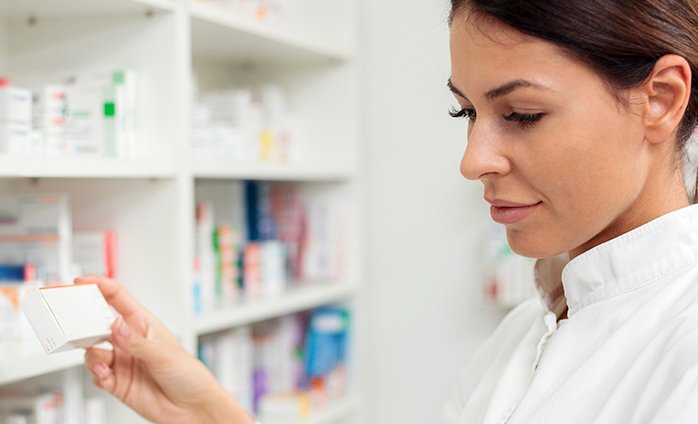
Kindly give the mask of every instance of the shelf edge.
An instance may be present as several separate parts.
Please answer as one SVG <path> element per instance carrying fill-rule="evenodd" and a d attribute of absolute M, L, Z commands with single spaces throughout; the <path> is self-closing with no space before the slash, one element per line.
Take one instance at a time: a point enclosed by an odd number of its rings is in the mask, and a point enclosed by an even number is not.
<path fill-rule="evenodd" d="M 19 357 L 10 355 L 8 358 L 0 357 L 0 363 L 9 365 L 6 370 L 4 365 L 0 366 L 0 386 L 10 384 L 24 380 L 82 365 L 84 362 L 84 353 L 81 349 L 75 351 L 65 352 L 54 354 L 56 356 L 39 353 Z"/>
<path fill-rule="evenodd" d="M 357 292 L 358 288 L 356 284 L 344 284 L 336 283 L 328 287 L 311 287 L 292 290 L 277 297 L 262 299 L 256 301 L 242 302 L 236 310 L 234 304 L 226 310 L 207 313 L 195 318 L 195 323 L 194 327 L 197 335 L 199 336 L 279 317 L 290 314 L 341 301 L 351 297 Z"/>
<path fill-rule="evenodd" d="M 231 31 L 237 31 L 288 47 L 303 51 L 316 56 L 335 61 L 345 61 L 351 59 L 352 53 L 347 49 L 338 49 L 316 42 L 311 39 L 267 25 L 261 22 L 257 22 L 249 18 L 238 17 L 229 12 L 193 2 L 189 14 L 192 19 L 197 19 L 206 24 L 219 26 Z"/>
<path fill-rule="evenodd" d="M 355 414 L 359 408 L 360 403 L 358 398 L 355 396 L 348 396 L 347 398 L 330 402 L 327 407 L 311 414 L 307 419 L 301 419 L 295 420 L 291 423 L 287 421 L 283 421 L 283 424 L 331 424 L 347 418 Z M 282 421 L 278 420 L 268 420 L 261 416 L 261 422 L 268 424 L 282 424 Z"/>

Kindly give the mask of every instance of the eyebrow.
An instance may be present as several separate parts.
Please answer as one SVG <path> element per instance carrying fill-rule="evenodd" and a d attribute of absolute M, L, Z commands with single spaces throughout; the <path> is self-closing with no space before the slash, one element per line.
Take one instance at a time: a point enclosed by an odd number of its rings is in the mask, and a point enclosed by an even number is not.
<path fill-rule="evenodd" d="M 447 87 L 448 87 L 450 91 L 467 100 L 467 98 L 452 82 L 450 78 L 447 81 Z"/>
<path fill-rule="evenodd" d="M 530 87 L 548 91 L 549 88 L 537 83 L 522 79 L 514 80 L 486 92 L 485 97 L 491 100 L 508 95 L 509 94 L 518 89 Z M 450 77 L 447 82 L 447 87 L 454 93 L 467 100 L 467 98 L 452 82 Z"/>

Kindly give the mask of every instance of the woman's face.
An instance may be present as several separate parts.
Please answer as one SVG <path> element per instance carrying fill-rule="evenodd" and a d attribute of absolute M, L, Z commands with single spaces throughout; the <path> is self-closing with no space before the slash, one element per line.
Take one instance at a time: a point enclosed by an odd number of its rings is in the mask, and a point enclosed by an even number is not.
<path fill-rule="evenodd" d="M 494 21 L 468 17 L 466 12 L 454 19 L 451 31 L 451 49 L 452 71 L 449 84 L 461 108 L 461 115 L 469 121 L 467 147 L 461 162 L 461 172 L 466 178 L 483 182 L 485 200 L 494 205 L 491 209 L 493 219 L 506 225 L 509 244 L 516 253 L 531 257 L 547 257 L 570 251 L 573 256 L 635 227 L 633 222 L 638 221 L 645 201 L 643 189 L 651 172 L 651 148 L 644 140 L 644 129 L 640 115 L 633 107 L 622 105 L 596 73 L 549 42 L 527 36 Z"/>

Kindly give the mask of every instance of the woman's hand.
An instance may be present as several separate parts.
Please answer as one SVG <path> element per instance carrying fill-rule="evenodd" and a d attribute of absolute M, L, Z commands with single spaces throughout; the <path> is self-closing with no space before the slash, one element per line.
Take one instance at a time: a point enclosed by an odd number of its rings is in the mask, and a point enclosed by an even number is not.
<path fill-rule="evenodd" d="M 111 341 L 114 351 L 96 348 L 86 349 L 86 367 L 92 373 L 94 384 L 109 392 L 148 420 L 158 423 L 212 423 L 223 422 L 235 424 L 250 424 L 254 422 L 244 409 L 218 384 L 213 376 L 201 362 L 187 353 L 174 336 L 123 287 L 115 281 L 101 276 L 90 275 L 75 279 L 76 284 L 97 284 L 107 301 L 122 316 L 113 324 Z"/>

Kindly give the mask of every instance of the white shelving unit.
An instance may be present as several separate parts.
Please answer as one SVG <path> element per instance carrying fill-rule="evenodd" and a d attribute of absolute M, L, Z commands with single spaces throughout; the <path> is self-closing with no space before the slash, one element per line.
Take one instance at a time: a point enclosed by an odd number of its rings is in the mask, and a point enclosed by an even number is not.
<path fill-rule="evenodd" d="M 337 61 L 348 60 L 351 54 L 348 48 L 339 47 L 334 43 L 309 37 L 230 14 L 222 13 L 214 6 L 194 3 L 191 8 L 192 24 L 192 47 L 198 54 L 228 60 L 233 57 L 249 61 L 257 61 L 280 64 Z M 234 43 L 227 42 L 232 37 L 241 41 Z"/>
<path fill-rule="evenodd" d="M 0 193 L 67 193 L 71 200 L 73 226 L 77 229 L 114 228 L 119 238 L 119 280 L 147 307 L 163 320 L 191 353 L 196 352 L 198 336 L 329 304 L 342 303 L 354 304 L 361 287 L 357 168 L 359 136 L 358 113 L 358 74 L 353 51 L 355 4 L 350 0 L 313 1 L 293 0 L 284 18 L 274 22 L 259 22 L 196 0 L 0 0 L 0 76 L 9 76 L 18 86 L 37 87 L 77 71 L 98 71 L 127 67 L 137 71 L 138 154 L 132 159 L 0 157 Z M 275 298 L 243 303 L 197 317 L 193 314 L 192 281 L 194 207 L 198 183 L 208 181 L 235 184 L 242 180 L 292 181 L 300 184 L 321 185 L 351 206 L 347 265 L 342 280 L 304 287 Z M 273 83 L 283 86 L 298 117 L 305 122 L 305 154 L 301 162 L 286 164 L 245 163 L 195 159 L 190 146 L 190 112 L 194 83 L 203 90 Z M 45 356 L 34 342 L 10 346 L 0 345 L 0 387 L 21 385 L 83 364 L 83 351 Z M 319 412 L 302 424 L 357 423 L 360 407 L 358 378 L 352 377 L 353 395 Z M 139 418 L 111 399 L 108 406 L 109 423 L 138 422 Z M 361 343 L 361 335 L 353 334 L 352 341 Z"/>
<path fill-rule="evenodd" d="M 346 399 L 339 401 L 330 402 L 327 407 L 306 419 L 291 421 L 284 421 L 284 424 L 334 424 L 350 418 L 356 413 L 360 405 L 359 399 L 352 397 Z M 263 418 L 264 422 L 270 421 Z"/>
<path fill-rule="evenodd" d="M 351 180 L 355 173 L 353 169 L 333 167 L 326 165 L 314 165 L 292 164 L 280 165 L 266 164 L 256 165 L 242 164 L 232 167 L 224 162 L 199 160 L 194 160 L 192 164 L 194 177 L 201 179 L 246 179 L 282 181 L 346 182 Z"/>
<path fill-rule="evenodd" d="M 0 176 L 6 178 L 26 177 L 31 178 L 138 178 L 175 178 L 178 173 L 175 163 L 160 162 L 149 160 L 130 160 L 126 161 L 117 159 L 97 158 L 88 161 L 77 158 L 14 158 L 0 155 Z"/>
<path fill-rule="evenodd" d="M 304 421 L 298 421 L 297 424 L 328 424 L 340 422 L 341 420 L 345 420 L 352 417 L 359 407 L 359 402 L 357 398 L 350 398 L 332 403 L 315 415 Z"/>
<path fill-rule="evenodd" d="M 67 369 L 84 363 L 84 351 L 80 350 L 59 353 L 49 357 L 42 351 L 38 343 L 21 343 L 14 346 L 7 347 L 2 356 L 2 361 L 3 365 L 0 369 L 0 385 L 4 385 L 30 378 Z"/>
<path fill-rule="evenodd" d="M 122 1 L 104 0 L 57 0 L 53 1 L 37 0 L 24 0 L 20 2 L 14 1 L 4 1 L 0 3 L 0 16 L 18 19 L 26 19 L 30 17 L 43 18 L 51 18 L 91 16 L 103 16 L 152 12 L 171 12 L 175 10 L 176 5 L 173 0 L 126 0 Z"/>
<path fill-rule="evenodd" d="M 355 294 L 358 288 L 356 285 L 345 283 L 323 284 L 290 290 L 282 296 L 239 303 L 239 304 L 221 311 L 205 314 L 196 318 L 195 325 L 196 333 L 200 335 L 211 333 L 234 327 L 241 326 L 274 318 L 310 309 L 329 304 L 338 303 L 350 298 Z"/>

